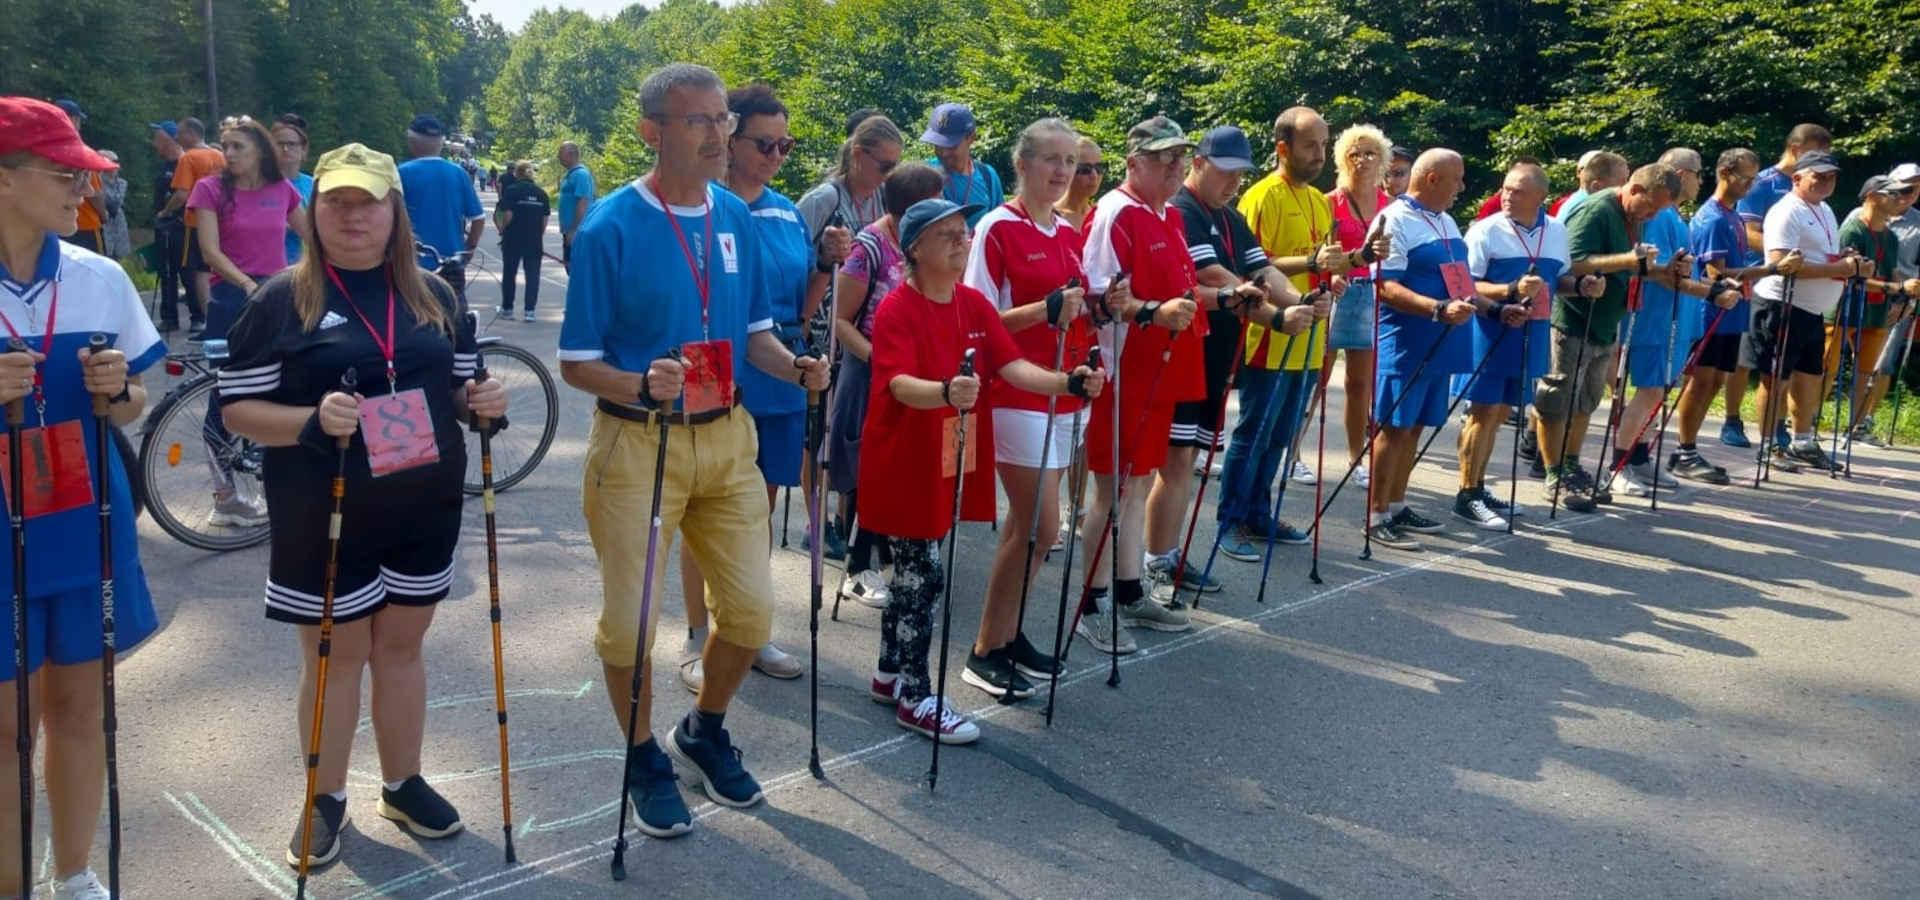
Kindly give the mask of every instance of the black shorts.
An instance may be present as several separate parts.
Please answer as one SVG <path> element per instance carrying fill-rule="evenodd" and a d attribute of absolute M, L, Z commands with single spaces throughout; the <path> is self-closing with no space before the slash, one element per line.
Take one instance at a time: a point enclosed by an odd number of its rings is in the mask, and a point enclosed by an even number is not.
<path fill-rule="evenodd" d="M 1700 368 L 1708 368 L 1731 374 L 1739 368 L 1741 351 L 1745 333 L 1722 333 L 1711 335 L 1701 339 L 1705 343 L 1705 347 L 1696 346 L 1699 357 L 1696 365 Z"/>
<path fill-rule="evenodd" d="M 350 505 L 343 515 L 333 609 L 336 624 L 371 616 L 390 603 L 405 606 L 430 606 L 447 597 L 453 580 L 453 558 L 461 528 L 462 495 L 456 493 L 448 498 L 421 502 Z M 332 507 L 323 486 L 315 486 L 315 499 L 297 514 L 273 516 L 269 578 L 266 588 L 266 618 L 310 626 L 320 621 L 330 543 L 327 526 Z"/>
<path fill-rule="evenodd" d="M 1825 324 L 1821 316 L 1793 306 L 1790 316 L 1785 319 L 1786 327 L 1784 355 L 1780 362 L 1781 371 L 1819 376 L 1824 374 L 1825 340 Z M 1780 345 L 1783 304 L 1777 301 L 1761 301 L 1754 304 L 1750 329 L 1744 336 L 1738 365 L 1769 375 L 1773 372 L 1775 351 Z"/>
<path fill-rule="evenodd" d="M 210 271 L 210 267 L 206 263 L 201 252 L 196 227 L 189 227 L 185 229 L 181 252 L 181 272 L 199 272 Z"/>
<path fill-rule="evenodd" d="M 1223 435 L 1218 432 L 1229 376 L 1233 367 L 1233 355 L 1238 347 L 1242 323 L 1236 315 L 1215 310 L 1209 313 L 1209 332 L 1203 343 L 1206 390 L 1206 399 L 1175 404 L 1169 446 L 1221 449 Z"/>

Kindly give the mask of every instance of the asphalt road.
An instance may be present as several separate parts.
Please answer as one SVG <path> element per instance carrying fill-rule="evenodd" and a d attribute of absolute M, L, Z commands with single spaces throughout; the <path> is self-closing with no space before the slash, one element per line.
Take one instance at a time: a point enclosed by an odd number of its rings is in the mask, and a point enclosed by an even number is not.
<path fill-rule="evenodd" d="M 1911 897 L 1920 881 L 1920 797 L 1913 748 L 1920 735 L 1920 604 L 1914 603 L 1918 456 L 1906 449 L 1856 452 L 1852 481 L 1783 474 L 1757 492 L 1738 478 L 1751 462 L 1711 442 L 1702 449 L 1735 472 L 1735 487 L 1685 487 L 1651 513 L 1642 499 L 1548 521 L 1536 481 L 1519 489 L 1533 510 L 1513 536 L 1475 531 L 1449 514 L 1453 438 L 1444 436 L 1417 474 L 1411 500 L 1450 526 L 1420 554 L 1385 550 L 1359 561 L 1361 491 L 1349 487 L 1329 512 L 1318 585 L 1307 582 L 1308 547 L 1278 550 L 1264 606 L 1255 602 L 1259 566 L 1221 559 L 1224 593 L 1207 596 L 1190 634 L 1141 634 L 1117 689 L 1106 686 L 1108 660 L 1076 649 L 1049 729 L 1035 700 L 1004 708 L 959 681 L 996 535 L 972 524 L 960 532 L 949 692 L 983 721 L 980 744 L 942 751 L 937 793 L 925 786 L 930 744 L 898 730 L 864 692 L 877 648 L 878 612 L 851 603 L 819 629 L 821 782 L 808 776 L 807 685 L 751 675 L 727 722 L 769 799 L 749 812 L 698 807 L 696 832 L 672 843 L 638 838 L 624 886 L 607 877 L 621 754 L 590 641 L 600 588 L 578 501 L 589 399 L 564 387 L 560 435 L 542 468 L 498 501 L 512 734 L 516 866 L 503 865 L 481 517 L 472 503 L 456 583 L 426 643 L 430 680 L 426 774 L 461 810 L 469 831 L 447 841 L 415 841 L 375 815 L 378 775 L 369 732 L 357 746 L 342 861 L 314 877 L 315 897 L 732 897 L 775 890 L 786 896 L 1283 897 Z M 293 631 L 261 616 L 266 549 L 213 556 L 173 542 L 147 522 L 141 543 L 165 628 L 121 660 L 120 756 L 128 883 L 137 897 L 291 897 L 294 877 L 281 858 L 302 802 Z M 804 515 L 794 513 L 791 550 L 774 552 L 777 642 L 807 652 L 806 557 L 796 552 Z M 675 677 L 682 605 L 675 576 L 664 601 L 655 726 L 662 731 L 691 704 Z M 538 323 L 494 323 L 490 329 L 552 358 L 565 277 L 549 263 Z M 1026 627 L 1038 640 L 1054 632 L 1058 562 L 1039 578 Z M 1298 522 L 1312 489 L 1292 486 L 1286 505 Z M 1328 433 L 1328 471 L 1345 458 L 1338 426 Z M 473 305 L 492 306 L 494 282 L 475 278 Z"/>

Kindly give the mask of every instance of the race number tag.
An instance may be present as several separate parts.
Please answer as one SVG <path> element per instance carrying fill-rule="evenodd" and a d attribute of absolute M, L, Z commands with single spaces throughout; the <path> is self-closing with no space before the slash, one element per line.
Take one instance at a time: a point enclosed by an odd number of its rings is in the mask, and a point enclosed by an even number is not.
<path fill-rule="evenodd" d="M 94 499 L 82 428 L 79 422 L 71 421 L 44 428 L 25 429 L 21 432 L 25 516 L 29 519 L 91 505 Z M 10 471 L 10 451 L 7 442 L 0 442 L 0 471 Z M 6 497 L 11 508 L 12 496 Z M 1 487 L 8 479 L 0 479 Z"/>
<path fill-rule="evenodd" d="M 1456 300 L 1473 298 L 1476 292 L 1474 283 L 1465 262 L 1448 262 L 1441 264 L 1440 268 L 1447 293 L 1447 299 Z"/>
<path fill-rule="evenodd" d="M 959 452 L 960 422 L 964 421 L 966 433 L 965 452 L 965 470 L 969 475 L 975 471 L 977 460 L 977 415 L 947 417 L 942 424 L 942 478 L 955 478 L 959 470 L 957 465 Z"/>
<path fill-rule="evenodd" d="M 360 406 L 360 428 L 367 446 L 371 474 L 376 477 L 439 462 L 435 431 L 423 389 L 416 388 L 396 393 L 362 400 Z"/>
<path fill-rule="evenodd" d="M 1530 320 L 1543 321 L 1550 318 L 1552 300 L 1550 291 L 1544 283 L 1535 293 L 1530 310 Z"/>
<path fill-rule="evenodd" d="M 731 340 L 724 339 L 682 344 L 681 349 L 682 361 L 685 368 L 683 406 L 686 413 L 698 413 L 733 407 L 735 394 Z"/>

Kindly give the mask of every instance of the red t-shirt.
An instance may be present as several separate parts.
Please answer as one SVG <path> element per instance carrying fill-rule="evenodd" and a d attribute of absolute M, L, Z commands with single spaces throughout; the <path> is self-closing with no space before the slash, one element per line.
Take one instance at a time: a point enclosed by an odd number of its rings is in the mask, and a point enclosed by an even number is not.
<path fill-rule="evenodd" d="M 966 521 L 993 521 L 997 515 L 991 414 L 994 374 L 1023 354 L 1001 323 L 998 311 L 979 291 L 959 283 L 950 302 L 937 304 L 907 281 L 881 299 L 874 316 L 872 374 L 858 477 L 861 523 L 878 534 L 901 539 L 940 539 L 948 533 L 953 517 L 953 479 L 942 475 L 946 422 L 960 414 L 950 406 L 929 410 L 914 409 L 896 399 L 889 385 L 900 374 L 936 381 L 956 376 L 967 348 L 976 349 L 975 370 L 983 385 L 980 400 L 969 413 L 971 435 L 967 454 L 976 460 L 965 481 L 961 510 Z M 1004 394 L 1012 389 L 1001 384 L 997 393 Z"/>
<path fill-rule="evenodd" d="M 1185 296 L 1197 286 L 1196 271 L 1188 251 L 1181 213 L 1169 204 L 1156 214 L 1123 187 L 1105 195 L 1096 207 L 1087 232 L 1082 258 L 1092 293 L 1102 294 L 1120 274 L 1127 274 L 1132 295 L 1143 300 L 1164 301 Z M 1120 375 L 1123 396 L 1130 391 L 1144 403 L 1142 392 L 1151 388 L 1155 407 L 1171 408 L 1175 403 L 1205 399 L 1203 340 L 1207 331 L 1207 315 L 1196 315 L 1187 329 L 1174 336 L 1158 326 L 1129 325 L 1122 339 Z M 1112 328 L 1101 336 L 1109 360 L 1115 348 L 1109 344 Z M 1161 358 L 1172 340 L 1172 355 L 1164 365 Z"/>
<path fill-rule="evenodd" d="M 1014 201 L 989 211 L 976 225 L 964 284 L 979 291 L 1002 312 L 1040 300 L 1075 277 L 1084 286 L 1088 282 L 1081 264 L 1081 238 L 1063 219 L 1055 218 L 1051 231 L 1041 229 Z M 1054 369 L 1057 331 L 1041 323 L 1011 333 L 1024 358 L 1044 368 Z M 1085 312 L 1067 325 L 1064 357 L 1059 366 L 1069 371 L 1086 358 L 1092 340 L 1089 316 Z M 994 407 L 1045 411 L 1049 398 L 1006 385 L 995 397 Z M 1083 407 L 1078 397 L 1055 397 L 1056 413 L 1071 413 Z"/>
<path fill-rule="evenodd" d="M 1476 215 L 1476 220 L 1485 219 L 1502 210 L 1499 191 L 1496 191 L 1482 203 Z"/>
<path fill-rule="evenodd" d="M 1347 191 L 1340 189 L 1329 195 L 1334 233 L 1344 250 L 1351 251 L 1359 250 L 1365 242 L 1365 236 L 1372 223 L 1372 218 L 1362 219 Z M 1374 214 L 1375 218 L 1392 201 L 1384 190 L 1376 188 Z M 1349 279 L 1371 275 L 1369 269 L 1363 266 L 1345 273 Z"/>

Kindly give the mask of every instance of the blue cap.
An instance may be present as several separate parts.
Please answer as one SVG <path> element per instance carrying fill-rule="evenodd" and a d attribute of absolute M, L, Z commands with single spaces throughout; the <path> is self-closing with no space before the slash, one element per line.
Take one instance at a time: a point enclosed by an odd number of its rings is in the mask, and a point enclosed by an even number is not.
<path fill-rule="evenodd" d="M 900 245 L 904 251 L 910 251 L 925 228 L 952 215 L 970 216 L 984 208 L 978 204 L 959 205 L 945 199 L 936 197 L 917 202 L 908 208 L 899 223 Z"/>
<path fill-rule="evenodd" d="M 943 148 L 953 148 L 976 131 L 977 124 L 973 111 L 965 104 L 953 102 L 938 105 L 931 115 L 928 128 L 921 136 L 922 141 Z"/>
<path fill-rule="evenodd" d="M 170 138 L 178 138 L 178 124 L 173 120 L 164 120 L 159 122 L 149 123 L 149 131 L 161 131 L 166 133 Z"/>
<path fill-rule="evenodd" d="M 442 137 L 445 133 L 444 127 L 437 118 L 429 114 L 423 114 L 415 117 L 409 125 L 408 130 L 416 134 L 428 137 Z"/>
<path fill-rule="evenodd" d="M 87 117 L 87 114 L 77 101 L 69 98 L 61 98 L 53 102 L 56 106 L 71 116 L 76 117 L 84 121 Z"/>
<path fill-rule="evenodd" d="M 1245 133 L 1236 126 L 1227 125 L 1214 128 L 1206 132 L 1201 139 L 1195 152 L 1196 157 L 1203 158 L 1216 168 L 1231 172 L 1240 172 L 1254 168 L 1252 147 Z"/>

